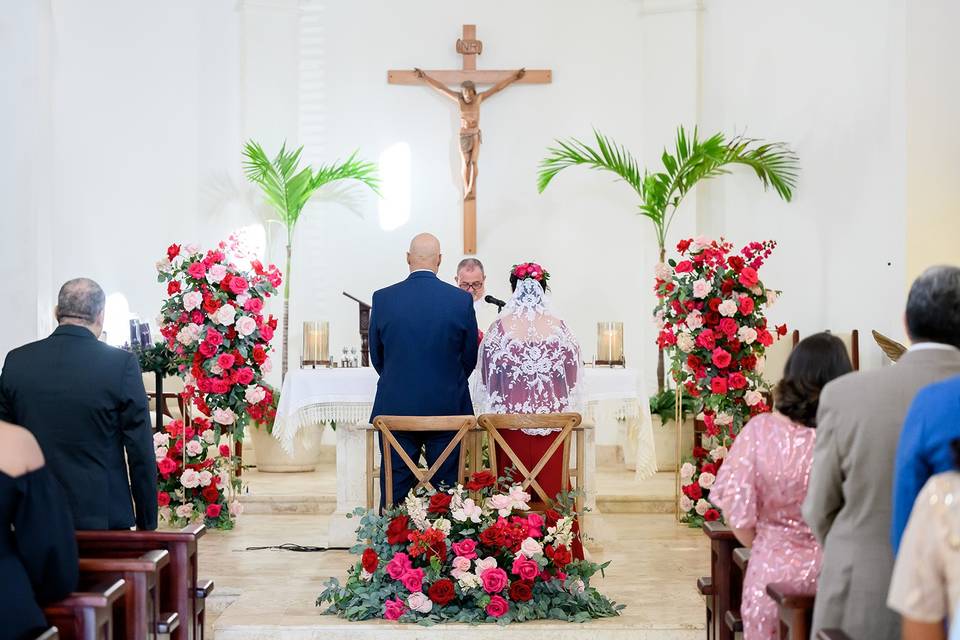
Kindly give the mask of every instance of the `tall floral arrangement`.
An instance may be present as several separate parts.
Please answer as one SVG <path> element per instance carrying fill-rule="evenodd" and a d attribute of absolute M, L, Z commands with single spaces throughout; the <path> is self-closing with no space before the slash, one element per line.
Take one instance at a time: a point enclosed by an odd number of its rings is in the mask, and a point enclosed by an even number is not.
<path fill-rule="evenodd" d="M 466 486 L 409 496 L 403 504 L 380 515 L 360 509 L 359 542 L 351 551 L 360 556 L 343 586 L 332 578 L 317 600 L 317 606 L 329 605 L 324 612 L 355 620 L 376 618 L 429 625 L 442 622 L 491 623 L 503 624 L 540 619 L 579 621 L 618 615 L 622 605 L 616 605 L 590 586 L 590 577 L 607 566 L 572 558 L 571 547 L 574 535 L 574 515 L 569 500 L 560 499 L 555 509 L 542 515 L 528 511 L 530 496 L 518 485 L 498 483 L 490 472 L 475 473 Z"/>
<path fill-rule="evenodd" d="M 680 259 L 657 265 L 655 290 L 659 300 L 656 319 L 659 328 L 658 345 L 671 353 L 673 378 L 685 394 L 697 401 L 698 419 L 703 421 L 710 449 L 698 448 L 681 470 L 682 486 L 681 509 L 690 524 L 698 526 L 705 520 L 719 520 L 720 514 L 709 501 L 709 492 L 728 449 L 745 422 L 751 417 L 768 410 L 768 386 L 762 378 L 765 349 L 787 332 L 786 325 L 769 328 L 764 310 L 776 300 L 777 292 L 764 288 L 758 271 L 776 246 L 775 241 L 751 242 L 735 254 L 729 242 L 698 238 L 682 240 L 677 246 Z"/>
<path fill-rule="evenodd" d="M 263 314 L 265 300 L 276 292 L 281 283 L 281 275 L 275 266 L 264 267 L 258 260 L 251 261 L 251 271 L 242 270 L 228 258 L 229 244 L 222 242 L 217 247 L 204 253 L 193 247 L 169 246 L 165 259 L 158 262 L 158 280 L 167 284 L 167 298 L 161 306 L 160 330 L 185 382 L 184 396 L 201 415 L 211 419 L 212 428 L 217 435 L 227 429 L 238 442 L 243 436 L 243 428 L 248 419 L 260 420 L 272 405 L 272 392 L 263 382 L 264 375 L 271 370 L 270 343 L 277 326 L 277 319 Z"/>
<path fill-rule="evenodd" d="M 241 483 L 232 473 L 235 462 L 230 446 L 222 442 L 208 419 L 195 418 L 188 426 L 178 419 L 164 426 L 164 431 L 154 434 L 154 445 L 158 471 L 158 499 L 160 518 L 163 523 L 176 528 L 201 520 L 209 527 L 221 529 L 233 529 L 235 518 L 242 512 L 242 506 L 237 499 Z"/>

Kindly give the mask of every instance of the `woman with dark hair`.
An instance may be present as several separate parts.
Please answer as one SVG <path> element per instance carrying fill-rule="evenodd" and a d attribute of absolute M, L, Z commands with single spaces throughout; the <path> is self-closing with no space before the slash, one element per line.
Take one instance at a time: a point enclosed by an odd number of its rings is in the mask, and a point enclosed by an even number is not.
<path fill-rule="evenodd" d="M 815 440 L 816 417 L 820 392 L 828 382 L 853 370 L 844 343 L 828 333 L 817 333 L 801 341 L 792 352 L 786 364 L 783 377 L 774 392 L 776 412 L 757 415 L 742 428 L 719 472 L 709 497 L 711 502 L 722 510 L 737 539 L 752 550 L 744 582 L 741 612 L 745 640 L 778 638 L 778 613 L 776 604 L 766 593 L 766 585 L 777 582 L 790 584 L 803 591 L 815 592 L 821 557 L 820 548 L 801 514 L 801 507 L 806 494 Z"/>
<path fill-rule="evenodd" d="M 902 616 L 902 636 L 904 640 L 943 640 L 946 636 L 945 627 L 948 619 L 954 622 L 950 640 L 960 639 L 960 623 L 957 619 L 957 606 L 960 600 L 960 470 L 960 438 L 951 442 L 955 461 L 955 469 L 932 476 L 925 484 L 914 503 L 898 554 L 891 581 L 887 605 Z"/>

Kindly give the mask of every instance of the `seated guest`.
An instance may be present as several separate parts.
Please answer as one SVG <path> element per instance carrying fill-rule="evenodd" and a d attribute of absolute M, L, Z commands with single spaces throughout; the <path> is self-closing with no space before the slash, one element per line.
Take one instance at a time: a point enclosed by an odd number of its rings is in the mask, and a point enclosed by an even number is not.
<path fill-rule="evenodd" d="M 78 577 L 78 559 L 73 524 L 63 491 L 45 465 L 43 455 L 34 437 L 27 430 L 0 421 L 0 622 L 0 637 L 13 639 L 32 638 L 47 627 L 41 607 L 50 602 L 61 599 L 76 588 Z"/>
<path fill-rule="evenodd" d="M 953 267 L 933 267 L 924 272 L 911 286 L 905 312 L 906 329 L 913 344 L 894 366 L 852 373 L 828 384 L 821 395 L 813 466 L 803 514 L 824 551 L 813 621 L 813 637 L 822 628 L 841 629 L 853 639 L 896 640 L 900 635 L 900 618 L 885 605 L 894 560 L 890 539 L 894 461 L 896 448 L 906 413 L 918 389 L 960 373 L 960 351 L 953 346 L 960 328 L 956 310 L 960 304 L 960 269 Z"/>
<path fill-rule="evenodd" d="M 891 531 L 891 543 L 896 554 L 915 500 L 929 477 L 953 469 L 949 443 L 960 436 L 960 376 L 954 378 L 928 386 L 918 392 L 906 417 L 897 447 L 893 497 L 893 513 Z M 960 347 L 960 327 L 958 325 L 953 336 L 956 344 Z M 960 325 L 960 308 L 956 308 L 952 314 Z"/>
<path fill-rule="evenodd" d="M 946 637 L 945 629 L 948 618 L 953 619 L 956 631 L 957 602 L 960 597 L 960 511 L 960 474 L 955 470 L 937 474 L 925 483 L 917 498 L 904 533 L 900 550 L 896 561 L 887 602 L 889 607 L 902 615 L 904 640 L 942 640 Z M 956 468 L 960 468 L 960 440 L 955 440 L 947 448 L 956 458 Z"/>
<path fill-rule="evenodd" d="M 789 583 L 804 592 L 814 593 L 820 568 L 821 550 L 801 515 L 801 505 L 806 494 L 816 434 L 816 416 L 820 392 L 826 383 L 853 370 L 843 341 L 827 333 L 818 333 L 804 339 L 795 347 L 786 364 L 784 374 L 775 391 L 776 412 L 757 415 L 742 428 L 720 470 L 709 499 L 722 511 L 738 540 L 752 550 L 744 582 L 741 610 L 744 640 L 778 638 L 778 612 L 776 603 L 766 594 L 766 585 L 776 582 Z"/>
<path fill-rule="evenodd" d="M 56 316 L 60 326 L 49 337 L 8 352 L 0 377 L 0 419 L 20 424 L 34 434 L 42 449 L 51 471 L 65 490 L 77 529 L 155 529 L 157 525 L 157 473 L 146 395 L 138 362 L 134 354 L 107 345 L 96 339 L 102 331 L 105 299 L 102 289 L 92 280 L 81 278 L 66 282 L 59 292 Z"/>

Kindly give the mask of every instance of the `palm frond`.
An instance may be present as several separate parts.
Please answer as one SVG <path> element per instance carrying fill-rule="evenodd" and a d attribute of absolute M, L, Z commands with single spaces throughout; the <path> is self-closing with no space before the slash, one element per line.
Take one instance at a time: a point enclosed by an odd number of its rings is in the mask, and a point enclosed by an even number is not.
<path fill-rule="evenodd" d="M 565 168 L 580 165 L 585 165 L 592 169 L 612 172 L 630 185 L 637 193 L 642 195 L 644 178 L 634 157 L 626 148 L 594 129 L 595 148 L 575 138 L 555 141 L 558 146 L 549 148 L 547 157 L 541 161 L 538 177 L 538 190 L 542 193 L 557 174 Z"/>

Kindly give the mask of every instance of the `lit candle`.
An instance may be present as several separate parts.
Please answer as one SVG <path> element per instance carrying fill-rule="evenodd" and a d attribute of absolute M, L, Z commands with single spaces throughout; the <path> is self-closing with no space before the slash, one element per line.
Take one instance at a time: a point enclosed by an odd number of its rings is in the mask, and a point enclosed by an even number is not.
<path fill-rule="evenodd" d="M 303 331 L 303 361 L 314 365 L 320 363 L 324 363 L 329 361 L 329 324 L 325 321 L 305 321 Z"/>
<path fill-rule="evenodd" d="M 623 322 L 600 322 L 598 325 L 598 334 L 597 361 L 607 364 L 623 363 Z"/>

